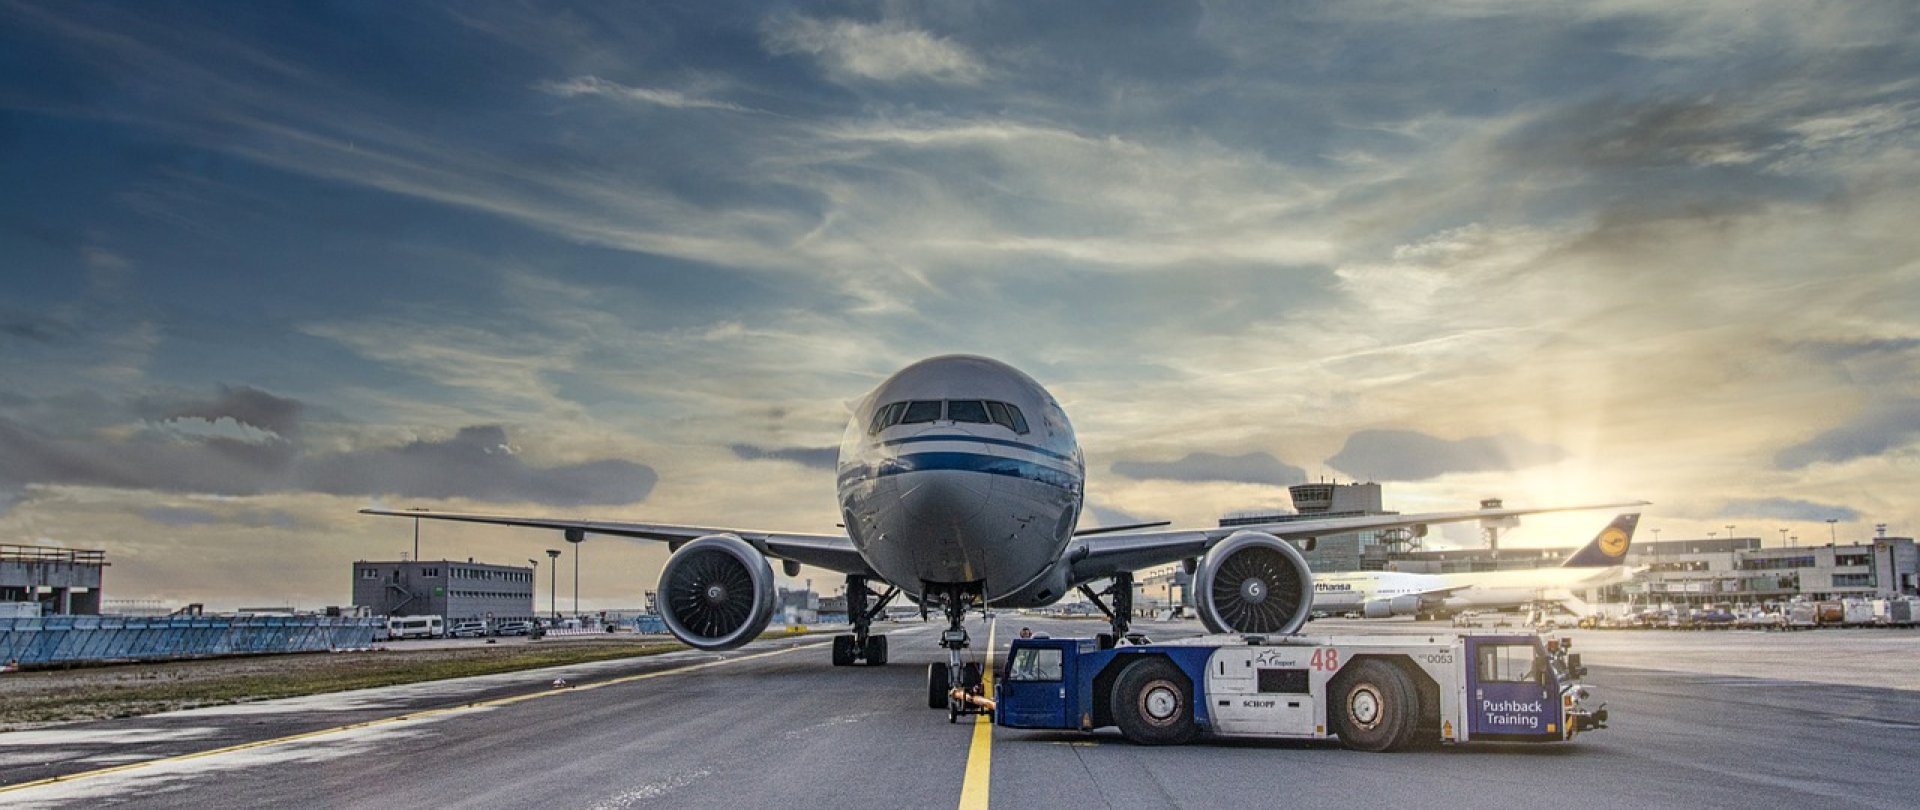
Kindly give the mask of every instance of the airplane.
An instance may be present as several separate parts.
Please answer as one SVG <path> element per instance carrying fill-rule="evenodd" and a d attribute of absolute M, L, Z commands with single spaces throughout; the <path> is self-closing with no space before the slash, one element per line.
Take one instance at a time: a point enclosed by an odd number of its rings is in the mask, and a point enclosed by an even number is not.
<path fill-rule="evenodd" d="M 1182 561 L 1193 574 L 1198 613 L 1211 633 L 1288 634 L 1305 623 L 1314 594 L 1311 572 L 1294 542 L 1345 532 L 1405 527 L 1423 535 L 1428 524 L 1493 519 L 1548 512 L 1608 508 L 1627 504 L 1328 518 L 1221 528 L 1170 529 L 1167 522 L 1080 529 L 1086 475 L 1083 455 L 1065 411 L 1043 386 L 1011 365 L 979 356 L 949 355 L 920 360 L 888 377 L 855 404 L 837 456 L 837 498 L 844 532 L 812 533 L 615 521 L 450 513 L 411 509 L 362 509 L 367 514 L 560 530 L 571 543 L 591 534 L 664 541 L 672 552 L 660 575 L 656 605 L 670 633 L 691 646 L 711 650 L 736 648 L 758 637 L 774 610 L 773 559 L 793 578 L 804 564 L 845 574 L 851 632 L 833 638 L 833 665 L 883 665 L 887 659 L 886 636 L 872 633 L 872 622 L 900 595 L 947 619 L 940 641 L 948 661 L 928 665 L 929 707 L 956 710 L 947 687 L 979 684 L 980 667 L 961 658 L 970 641 L 962 622 L 974 610 L 1047 606 L 1075 589 L 1093 601 L 1110 621 L 1101 643 L 1128 636 L 1132 611 L 1134 570 Z"/>
<path fill-rule="evenodd" d="M 1618 515 L 1590 542 L 1555 567 L 1495 571 L 1429 574 L 1383 571 L 1323 573 L 1315 578 L 1315 608 L 1326 611 L 1356 609 L 1366 618 L 1443 614 L 1468 609 L 1520 608 L 1539 601 L 1557 601 L 1570 604 L 1577 613 L 1584 612 L 1571 592 L 1625 582 L 1633 573 L 1623 563 L 1640 515 L 1632 513 Z"/>

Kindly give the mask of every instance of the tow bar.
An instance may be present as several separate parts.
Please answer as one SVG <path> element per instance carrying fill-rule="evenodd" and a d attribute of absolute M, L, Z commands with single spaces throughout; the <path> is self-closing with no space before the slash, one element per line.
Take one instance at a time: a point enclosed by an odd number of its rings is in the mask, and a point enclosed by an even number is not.
<path fill-rule="evenodd" d="M 991 721 L 996 706 L 995 701 L 986 697 L 978 690 L 982 688 L 977 686 L 970 690 L 955 687 L 948 692 L 951 702 L 949 712 L 949 723 L 956 722 L 960 715 L 987 715 Z"/>

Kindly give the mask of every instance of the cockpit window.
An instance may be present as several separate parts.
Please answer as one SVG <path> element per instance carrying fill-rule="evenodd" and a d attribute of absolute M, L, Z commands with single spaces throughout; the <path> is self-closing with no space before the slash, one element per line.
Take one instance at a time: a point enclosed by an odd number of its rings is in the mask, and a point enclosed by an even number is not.
<path fill-rule="evenodd" d="M 908 403 L 900 420 L 900 424 L 914 424 L 934 422 L 940 418 L 943 404 L 939 401 L 914 401 Z"/>
<path fill-rule="evenodd" d="M 947 418 L 951 421 L 958 423 L 969 423 L 984 424 L 989 423 L 988 412 L 983 402 L 971 400 L 952 400 L 947 402 Z"/>
<path fill-rule="evenodd" d="M 985 403 L 992 422 L 1008 428 L 1019 434 L 1024 434 L 1028 432 L 1028 426 L 1023 416 L 1018 408 L 1010 404 L 998 402 L 989 402 Z"/>
<path fill-rule="evenodd" d="M 897 402 L 882 407 L 876 410 L 870 428 L 870 433 L 875 433 L 897 424 L 907 403 L 903 402 Z"/>
<path fill-rule="evenodd" d="M 1020 434 L 1028 433 L 1028 424 L 1018 407 L 1007 403 L 975 400 L 952 400 L 947 402 L 935 401 L 896 402 L 876 409 L 869 429 L 869 433 L 876 433 L 899 424 L 918 424 L 934 422 L 943 418 L 957 423 L 996 424 Z"/>

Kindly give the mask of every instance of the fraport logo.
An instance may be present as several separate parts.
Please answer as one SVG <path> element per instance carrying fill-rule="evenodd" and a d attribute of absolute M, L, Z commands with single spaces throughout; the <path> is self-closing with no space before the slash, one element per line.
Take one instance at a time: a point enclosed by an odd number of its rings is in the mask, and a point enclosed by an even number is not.
<path fill-rule="evenodd" d="M 1542 710 L 1542 703 L 1538 701 L 1525 702 L 1512 700 L 1498 701 L 1482 699 L 1481 710 L 1486 723 L 1493 725 L 1506 725 L 1531 727 L 1537 724 L 1537 716 Z"/>

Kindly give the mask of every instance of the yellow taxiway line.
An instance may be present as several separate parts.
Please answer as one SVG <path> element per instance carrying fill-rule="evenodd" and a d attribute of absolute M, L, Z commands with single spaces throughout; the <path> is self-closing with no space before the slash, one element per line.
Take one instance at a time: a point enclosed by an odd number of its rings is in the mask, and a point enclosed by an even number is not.
<path fill-rule="evenodd" d="M 578 686 L 523 694 L 404 714 L 180 755 L 159 758 L 16 784 L 0 786 L 0 794 L 56 784 L 63 784 L 170 763 L 186 761 L 272 746 L 349 731 L 447 715 L 478 709 L 495 707 L 559 695 L 576 693 L 625 683 L 678 674 L 778 655 L 799 649 L 823 646 L 819 643 L 794 645 L 788 648 L 592 682 Z"/>
<path fill-rule="evenodd" d="M 980 715 L 976 717 L 958 810 L 988 810 L 990 792 L 992 733 L 995 723 L 990 715 Z M 997 620 L 989 625 L 989 639 L 985 663 L 982 674 L 984 690 L 987 695 L 993 695 L 993 658 Z"/>

